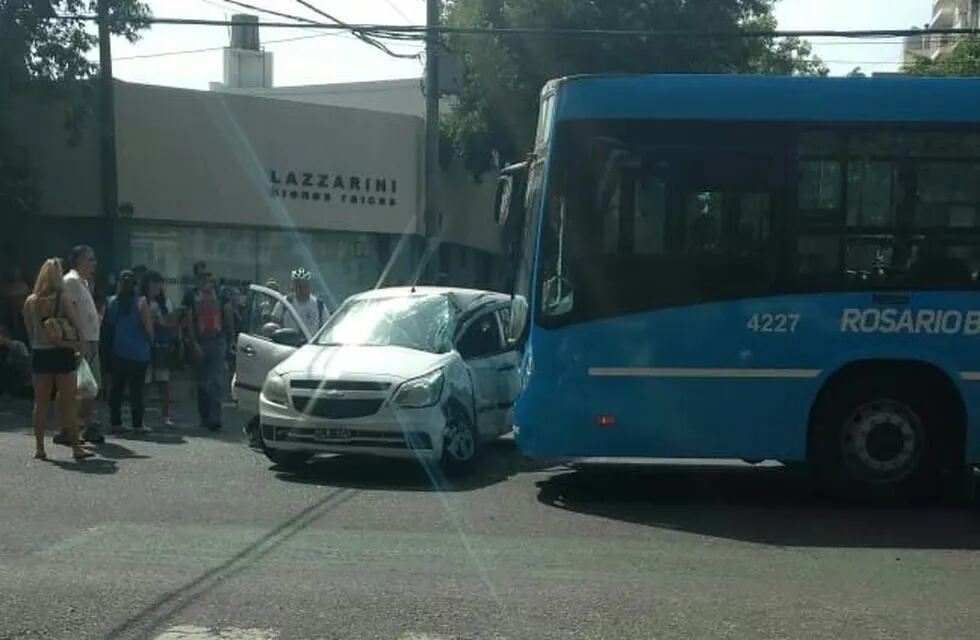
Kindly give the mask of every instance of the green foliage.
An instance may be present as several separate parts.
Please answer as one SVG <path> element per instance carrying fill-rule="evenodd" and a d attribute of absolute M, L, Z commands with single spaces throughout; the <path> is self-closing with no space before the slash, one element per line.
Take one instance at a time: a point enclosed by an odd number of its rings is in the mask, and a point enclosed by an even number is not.
<path fill-rule="evenodd" d="M 966 77 L 980 76 L 980 41 L 975 40 L 964 40 L 957 43 L 948 51 L 939 55 L 934 59 L 924 56 L 917 55 L 903 66 L 903 71 L 911 75 L 924 76 L 943 76 Z"/>
<path fill-rule="evenodd" d="M 91 92 L 87 81 L 97 73 L 99 67 L 87 58 L 87 53 L 98 45 L 95 25 L 79 20 L 61 20 L 52 18 L 57 15 L 95 15 L 98 10 L 98 0 L 0 0 L 0 211 L 13 215 L 30 212 L 36 208 L 37 195 L 27 151 L 15 142 L 11 134 L 10 108 L 15 98 L 30 96 L 37 98 L 64 99 L 71 105 L 65 119 L 68 142 L 77 136 L 91 105 Z M 139 0 L 107 0 L 110 32 L 135 42 L 150 15 L 149 7 Z"/>
<path fill-rule="evenodd" d="M 444 134 L 452 141 L 452 147 L 476 175 L 491 169 L 495 153 L 505 160 L 517 159 L 527 150 L 533 135 L 540 89 L 548 79 L 575 74 L 600 73 L 728 73 L 826 74 L 827 70 L 805 42 L 795 39 L 717 37 L 712 39 L 696 38 L 525 36 L 452 35 L 446 42 L 448 49 L 463 56 L 466 72 L 457 110 L 442 121 Z M 598 2 L 589 0 L 447 0 L 445 19 L 450 26 L 610 29 L 698 30 L 702 31 L 771 30 L 776 26 L 771 0 L 625 0 Z"/>

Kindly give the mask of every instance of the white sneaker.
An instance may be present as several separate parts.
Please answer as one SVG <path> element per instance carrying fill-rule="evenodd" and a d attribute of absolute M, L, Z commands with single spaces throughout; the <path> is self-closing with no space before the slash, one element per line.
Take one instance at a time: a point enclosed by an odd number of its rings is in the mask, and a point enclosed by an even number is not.
<path fill-rule="evenodd" d="M 173 430 L 177 429 L 176 423 L 169 417 L 163 420 L 163 425 L 166 429 Z"/>

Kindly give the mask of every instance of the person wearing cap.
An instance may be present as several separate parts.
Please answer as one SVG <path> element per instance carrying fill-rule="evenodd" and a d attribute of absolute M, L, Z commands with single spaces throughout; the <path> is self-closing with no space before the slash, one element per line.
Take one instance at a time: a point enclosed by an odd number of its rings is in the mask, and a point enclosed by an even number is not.
<path fill-rule="evenodd" d="M 144 408 L 143 395 L 145 383 L 146 370 L 150 360 L 154 329 L 147 300 L 139 291 L 136 275 L 130 269 L 120 272 L 116 294 L 108 302 L 105 316 L 103 336 L 111 361 L 112 383 L 109 395 L 111 431 L 116 432 L 123 431 L 121 412 L 122 403 L 128 387 L 131 412 L 131 429 L 142 432 Z"/>
<path fill-rule="evenodd" d="M 314 332 L 326 321 L 329 315 L 323 302 L 311 293 L 311 285 L 312 275 L 306 268 L 297 268 L 291 272 L 292 291 L 286 298 L 297 312 L 309 331 Z M 286 313 L 282 303 L 276 305 L 272 313 L 273 321 L 285 328 L 299 329 L 291 314 Z"/>

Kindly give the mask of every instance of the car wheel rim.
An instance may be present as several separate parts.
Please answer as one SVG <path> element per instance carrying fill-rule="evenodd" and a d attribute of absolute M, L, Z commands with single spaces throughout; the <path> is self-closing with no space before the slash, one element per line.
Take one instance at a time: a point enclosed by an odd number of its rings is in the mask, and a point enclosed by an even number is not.
<path fill-rule="evenodd" d="M 464 425 L 456 421 L 452 421 L 447 425 L 444 437 L 444 446 L 451 457 L 460 462 L 466 462 L 472 459 L 475 454 L 476 448 L 476 444 L 471 430 Z"/>
<path fill-rule="evenodd" d="M 862 478 L 886 482 L 899 480 L 909 475 L 916 467 L 921 458 L 924 432 L 919 418 L 910 408 L 899 402 L 888 400 L 880 400 L 862 405 L 849 416 L 842 431 L 841 450 L 845 462 L 852 471 Z"/>

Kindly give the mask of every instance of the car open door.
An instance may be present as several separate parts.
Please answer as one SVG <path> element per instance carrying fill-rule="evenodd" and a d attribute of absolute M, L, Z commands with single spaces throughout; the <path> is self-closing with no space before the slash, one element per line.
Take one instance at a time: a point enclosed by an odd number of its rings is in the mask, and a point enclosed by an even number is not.
<path fill-rule="evenodd" d="M 518 373 L 518 368 L 522 354 L 521 349 L 514 341 L 508 339 L 509 333 L 508 329 L 512 322 L 511 316 L 512 308 L 510 304 L 497 309 L 504 335 L 505 343 L 505 350 L 500 356 L 497 363 L 499 403 L 506 408 L 503 413 L 503 431 L 508 432 L 513 428 L 513 416 L 514 404 L 520 391 L 520 383 Z"/>
<path fill-rule="evenodd" d="M 468 366 L 472 377 L 475 406 L 478 427 L 483 437 L 491 437 L 507 431 L 505 424 L 508 414 L 508 407 L 503 400 L 502 393 L 505 386 L 500 380 L 507 375 L 502 369 L 508 366 L 509 359 L 497 309 L 488 307 L 477 312 L 461 328 L 456 344 L 457 350 Z"/>
<path fill-rule="evenodd" d="M 258 415 L 258 404 L 259 394 L 268 372 L 309 340 L 311 333 L 287 298 L 278 292 L 259 285 L 251 284 L 246 307 L 243 327 L 237 339 L 236 352 L 237 366 L 234 379 L 235 397 L 239 408 L 253 415 Z M 287 314 L 291 319 L 288 328 L 282 328 Z"/>

